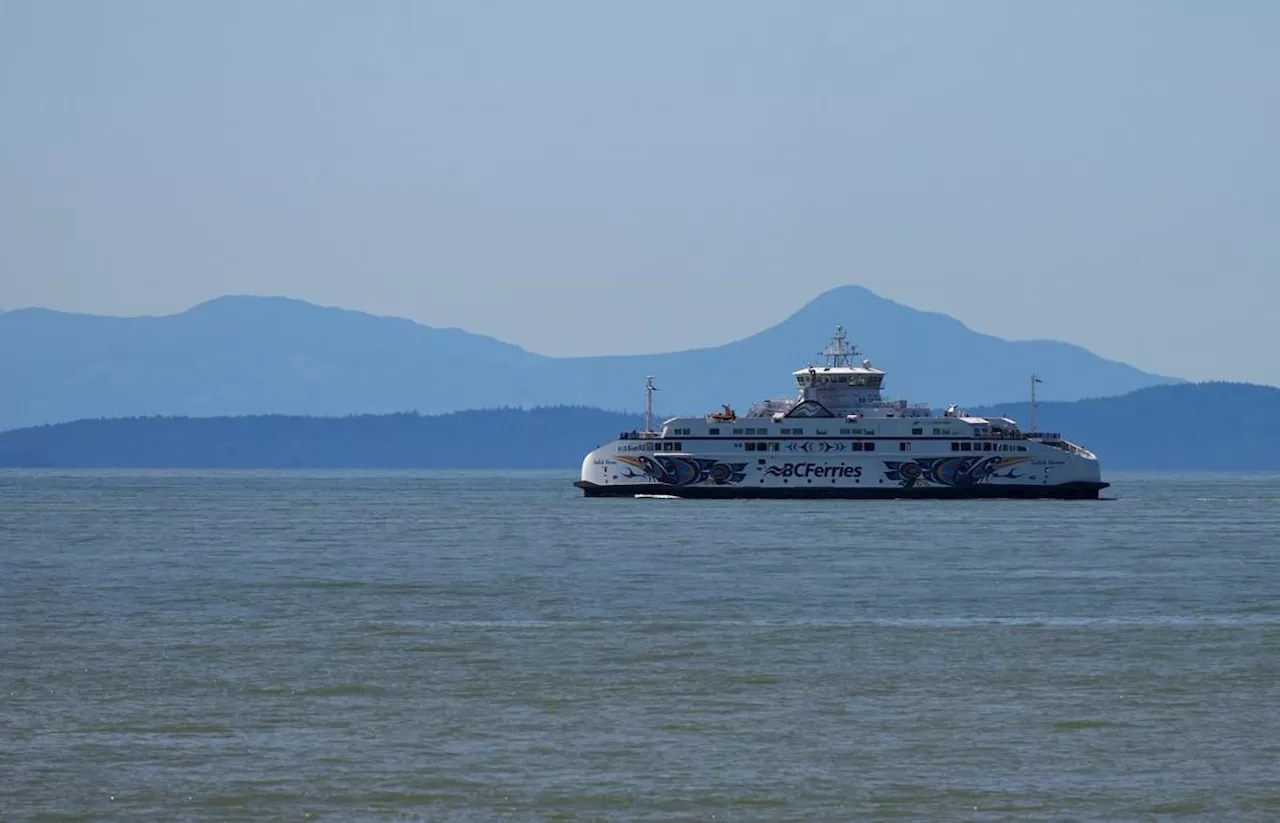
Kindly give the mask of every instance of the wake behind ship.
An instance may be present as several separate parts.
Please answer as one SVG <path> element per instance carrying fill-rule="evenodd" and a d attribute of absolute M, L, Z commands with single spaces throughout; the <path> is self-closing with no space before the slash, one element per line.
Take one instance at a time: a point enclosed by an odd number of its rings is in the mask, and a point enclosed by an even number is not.
<path fill-rule="evenodd" d="M 645 430 L 626 433 L 585 456 L 577 486 L 588 496 L 670 495 L 693 498 L 1032 498 L 1095 499 L 1104 487 L 1096 455 L 1054 433 L 1023 432 L 1012 419 L 973 417 L 951 408 L 939 416 L 926 406 L 881 397 L 885 374 L 866 360 L 855 366 L 856 349 L 848 345 L 844 328 L 840 326 L 824 354 L 829 365 L 794 371 L 798 396 L 760 402 L 741 418 L 727 405 L 719 412 L 697 417 L 673 417 L 662 424 L 661 431 L 652 431 L 652 378 L 648 379 Z"/>

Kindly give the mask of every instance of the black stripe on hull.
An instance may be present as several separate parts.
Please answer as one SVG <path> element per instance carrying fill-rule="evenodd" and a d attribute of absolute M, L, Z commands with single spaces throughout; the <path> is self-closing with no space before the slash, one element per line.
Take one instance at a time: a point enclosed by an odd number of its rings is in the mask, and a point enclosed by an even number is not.
<path fill-rule="evenodd" d="M 1110 483 L 1081 481 L 1052 485 L 1028 485 L 982 484 L 964 487 L 923 486 L 914 487 L 784 486 L 732 486 L 722 485 L 677 486 L 658 484 L 616 484 L 602 485 L 580 480 L 573 483 L 588 497 L 630 497 L 637 494 L 666 495 L 695 499 L 1051 499 L 1080 500 L 1097 499 L 1100 491 Z"/>

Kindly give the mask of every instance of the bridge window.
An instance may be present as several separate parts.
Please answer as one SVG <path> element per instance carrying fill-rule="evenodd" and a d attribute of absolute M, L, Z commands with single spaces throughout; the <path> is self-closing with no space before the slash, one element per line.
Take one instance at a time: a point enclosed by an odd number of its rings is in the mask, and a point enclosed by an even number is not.
<path fill-rule="evenodd" d="M 716 427 L 711 427 L 713 428 L 709 428 L 709 435 L 720 435 L 720 429 Z"/>
<path fill-rule="evenodd" d="M 900 451 L 905 452 L 910 451 L 911 443 L 903 441 L 899 443 Z"/>
<path fill-rule="evenodd" d="M 875 444 L 872 440 L 863 444 L 864 451 L 875 451 Z"/>
<path fill-rule="evenodd" d="M 960 451 L 960 443 L 953 441 L 951 444 L 951 449 L 954 453 Z"/>
<path fill-rule="evenodd" d="M 922 428 L 913 428 L 911 431 L 913 436 L 920 436 L 924 433 Z"/>
<path fill-rule="evenodd" d="M 972 444 L 968 442 L 963 442 L 959 445 L 961 446 L 961 451 L 972 451 Z"/>

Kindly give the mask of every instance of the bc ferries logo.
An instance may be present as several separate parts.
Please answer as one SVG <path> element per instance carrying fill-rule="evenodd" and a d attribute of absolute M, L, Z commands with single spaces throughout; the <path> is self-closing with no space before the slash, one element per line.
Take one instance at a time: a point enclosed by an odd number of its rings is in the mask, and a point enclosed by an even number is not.
<path fill-rule="evenodd" d="M 821 464 L 809 462 L 803 463 L 788 463 L 780 465 L 772 466 L 764 470 L 764 474 L 772 477 L 791 478 L 860 478 L 862 474 L 862 467 L 842 464 Z"/>

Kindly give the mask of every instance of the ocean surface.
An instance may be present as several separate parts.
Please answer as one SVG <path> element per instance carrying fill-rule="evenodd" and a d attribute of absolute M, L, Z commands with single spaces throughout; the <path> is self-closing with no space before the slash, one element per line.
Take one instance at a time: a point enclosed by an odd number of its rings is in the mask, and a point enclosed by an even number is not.
<path fill-rule="evenodd" d="M 366 473 L 0 472 L 0 821 L 983 820 L 1280 820 L 1280 475 L 1111 475 L 1105 501 L 711 501 L 582 499 L 571 472 Z"/>

